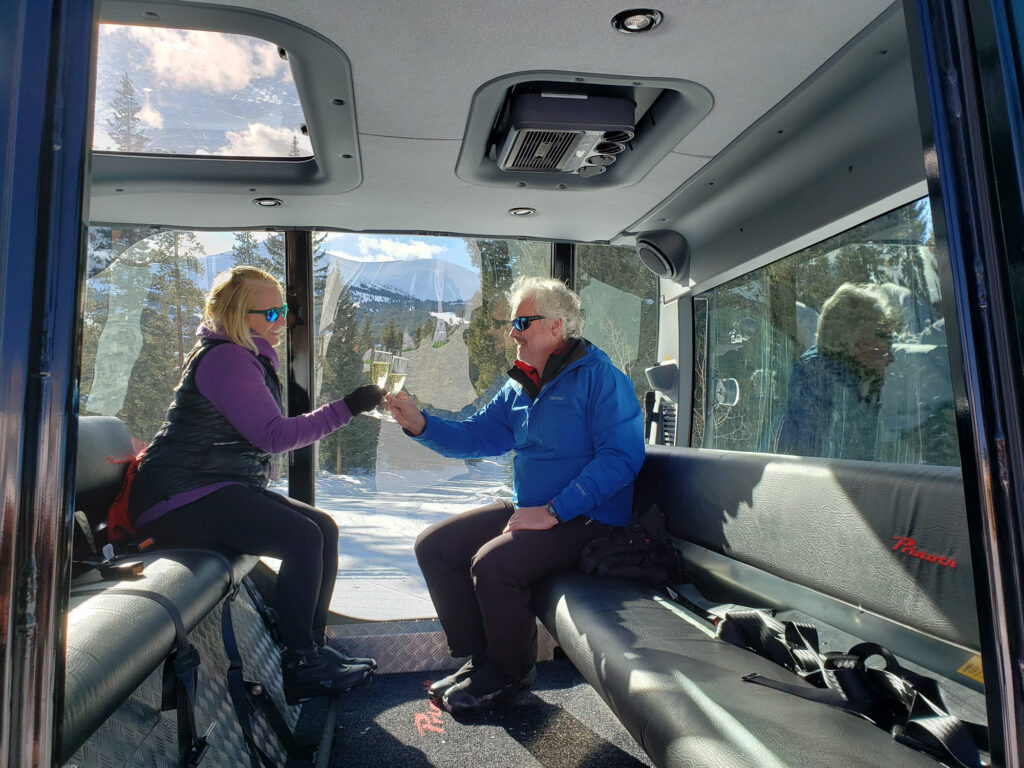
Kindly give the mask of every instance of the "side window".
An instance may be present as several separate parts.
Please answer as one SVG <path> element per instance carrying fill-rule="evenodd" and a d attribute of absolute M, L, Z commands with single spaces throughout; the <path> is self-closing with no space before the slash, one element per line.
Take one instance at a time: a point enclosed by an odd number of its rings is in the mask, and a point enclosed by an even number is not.
<path fill-rule="evenodd" d="M 920 200 L 695 297 L 695 374 L 692 445 L 716 448 L 905 463 L 955 465 L 959 463 L 947 348 L 928 200 Z"/>
<path fill-rule="evenodd" d="M 81 371 L 81 413 L 116 416 L 123 420 L 140 446 L 148 443 L 162 424 L 185 357 L 193 345 L 205 297 L 216 274 L 236 264 L 251 264 L 268 270 L 284 283 L 284 239 L 282 233 L 256 239 L 251 233 L 201 232 L 128 228 L 92 227 L 89 231 L 88 266 L 84 313 Z"/>
<path fill-rule="evenodd" d="M 585 316 L 584 336 L 607 353 L 614 364 L 630 377 L 641 405 L 646 391 L 650 388 L 643 370 L 656 362 L 658 315 L 658 279 L 637 260 L 635 249 L 593 245 L 582 245 L 576 247 L 576 283 Z"/>

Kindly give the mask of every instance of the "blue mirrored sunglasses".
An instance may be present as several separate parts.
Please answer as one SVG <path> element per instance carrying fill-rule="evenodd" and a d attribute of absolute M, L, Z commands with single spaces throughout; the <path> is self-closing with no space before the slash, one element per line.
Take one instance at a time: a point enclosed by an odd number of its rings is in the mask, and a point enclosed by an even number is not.
<path fill-rule="evenodd" d="M 532 316 L 519 316 L 514 318 L 510 321 L 510 325 L 516 330 L 520 331 L 524 331 L 529 328 L 530 325 L 534 320 L 545 319 L 545 316 L 537 315 Z"/>
<path fill-rule="evenodd" d="M 288 305 L 286 304 L 281 305 L 283 306 L 270 308 L 265 310 L 249 310 L 248 314 L 260 314 L 264 316 L 268 322 L 274 323 L 279 317 L 287 317 Z"/>

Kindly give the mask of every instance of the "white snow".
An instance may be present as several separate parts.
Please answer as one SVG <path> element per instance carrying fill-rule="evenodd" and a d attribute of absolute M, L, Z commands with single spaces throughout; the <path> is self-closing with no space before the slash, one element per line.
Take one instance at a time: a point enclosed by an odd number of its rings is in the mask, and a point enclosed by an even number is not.
<path fill-rule="evenodd" d="M 504 458 L 484 459 L 470 463 L 443 458 L 431 453 L 403 435 L 396 425 L 384 424 L 389 440 L 382 440 L 382 448 L 387 447 L 386 455 L 379 455 L 377 475 L 349 476 L 319 473 L 316 482 L 316 506 L 330 514 L 339 526 L 339 569 L 331 605 L 332 612 L 363 619 L 380 620 L 432 617 L 436 615 L 414 556 L 413 545 L 418 534 L 428 526 L 451 515 L 487 504 L 499 498 L 511 498 Z M 416 468 L 421 450 L 432 457 L 431 468 Z M 276 569 L 278 562 L 267 558 L 266 562 Z M 284 483 L 274 490 L 287 493 Z"/>

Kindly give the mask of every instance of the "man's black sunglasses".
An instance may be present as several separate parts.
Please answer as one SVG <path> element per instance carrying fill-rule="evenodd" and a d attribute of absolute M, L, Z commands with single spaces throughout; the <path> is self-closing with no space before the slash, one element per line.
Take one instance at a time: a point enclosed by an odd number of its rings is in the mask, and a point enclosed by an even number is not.
<path fill-rule="evenodd" d="M 545 319 L 545 316 L 537 315 L 531 316 L 519 316 L 514 318 L 510 321 L 510 325 L 516 330 L 523 331 L 527 330 L 532 322 L 536 320 Z"/>
<path fill-rule="evenodd" d="M 279 307 L 275 307 L 264 310 L 249 310 L 248 314 L 260 314 L 264 316 L 268 322 L 274 323 L 279 317 L 287 317 L 288 306 L 286 303 Z"/>

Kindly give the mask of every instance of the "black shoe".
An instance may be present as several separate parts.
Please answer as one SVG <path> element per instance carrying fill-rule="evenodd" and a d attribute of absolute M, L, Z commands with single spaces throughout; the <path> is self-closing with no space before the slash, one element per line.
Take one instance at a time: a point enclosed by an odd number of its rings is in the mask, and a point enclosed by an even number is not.
<path fill-rule="evenodd" d="M 453 714 L 470 714 L 484 712 L 510 699 L 517 693 L 530 687 L 535 680 L 536 672 L 535 665 L 522 675 L 510 677 L 490 663 L 485 663 L 476 671 L 444 692 L 441 707 Z"/>
<path fill-rule="evenodd" d="M 349 690 L 367 679 L 373 673 L 368 665 L 338 665 L 332 657 L 322 654 L 316 645 L 301 650 L 282 653 L 282 665 L 283 687 L 286 700 L 289 705 L 297 704 L 317 696 L 329 696 Z"/>
<path fill-rule="evenodd" d="M 322 636 L 316 639 L 316 643 L 320 648 L 321 652 L 329 657 L 334 659 L 336 663 L 343 665 L 365 665 L 376 671 L 378 667 L 376 659 L 365 657 L 354 657 L 348 654 L 348 650 L 344 645 L 341 638 Z"/>
<path fill-rule="evenodd" d="M 430 700 L 439 707 L 443 707 L 442 698 L 445 692 L 453 686 L 470 676 L 473 672 L 479 669 L 483 662 L 482 656 L 473 656 L 466 662 L 454 673 L 434 682 L 428 689 L 427 693 Z"/>

